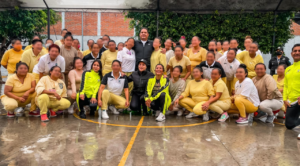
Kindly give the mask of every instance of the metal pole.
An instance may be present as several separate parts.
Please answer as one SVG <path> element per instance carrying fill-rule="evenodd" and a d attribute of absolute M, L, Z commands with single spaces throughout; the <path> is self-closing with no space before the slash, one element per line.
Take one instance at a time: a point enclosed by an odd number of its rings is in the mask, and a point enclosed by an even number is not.
<path fill-rule="evenodd" d="M 157 24 L 156 37 L 158 37 L 159 33 L 158 34 L 159 26 L 159 10 L 157 10 Z"/>
<path fill-rule="evenodd" d="M 50 39 L 50 9 L 48 7 L 48 29 L 47 27 L 48 33 L 48 39 Z"/>
<path fill-rule="evenodd" d="M 277 13 L 275 10 L 274 15 L 273 30 L 274 31 L 273 34 L 272 48 L 272 52 L 271 56 L 275 55 L 274 54 L 275 48 L 275 42 L 276 36 L 275 29 L 275 25 L 277 20 L 276 15 L 277 17 Z"/>
<path fill-rule="evenodd" d="M 83 10 L 82 12 L 82 26 L 81 24 L 82 28 L 81 26 L 82 30 L 82 42 L 81 47 L 82 45 L 82 52 L 83 50 Z"/>

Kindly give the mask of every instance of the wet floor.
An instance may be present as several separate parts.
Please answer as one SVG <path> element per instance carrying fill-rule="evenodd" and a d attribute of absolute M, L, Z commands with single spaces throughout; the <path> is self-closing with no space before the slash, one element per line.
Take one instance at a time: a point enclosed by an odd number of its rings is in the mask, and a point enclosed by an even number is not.
<path fill-rule="evenodd" d="M 275 120 L 276 124 L 265 124 L 261 122 L 254 122 L 250 125 L 238 125 L 234 122 L 236 119 L 231 118 L 224 123 L 220 123 L 216 121 L 203 122 L 201 118 L 187 119 L 185 117 L 167 116 L 166 121 L 161 123 L 155 122 L 155 118 L 151 116 L 147 117 L 124 115 L 111 115 L 109 120 L 99 120 L 98 117 L 89 117 L 85 120 L 80 119 L 76 116 L 65 114 L 52 119 L 47 123 L 41 123 L 40 118 L 28 117 L 26 116 L 9 119 L 4 116 L 0 116 L 0 166 L 72 166 L 74 165 L 79 166 L 83 165 L 90 166 L 113 166 L 117 165 L 136 166 L 159 166 L 163 165 L 172 166 L 212 166 L 216 165 L 225 166 L 245 166 L 249 165 L 258 166 L 273 166 L 277 165 L 284 166 L 300 166 L 300 142 L 296 138 L 300 129 L 291 130 L 287 130 L 283 124 L 285 120 L 281 119 Z M 2 106 L 0 104 L 1 114 L 5 113 Z M 1 95 L 3 92 L 3 85 L 1 89 Z"/>

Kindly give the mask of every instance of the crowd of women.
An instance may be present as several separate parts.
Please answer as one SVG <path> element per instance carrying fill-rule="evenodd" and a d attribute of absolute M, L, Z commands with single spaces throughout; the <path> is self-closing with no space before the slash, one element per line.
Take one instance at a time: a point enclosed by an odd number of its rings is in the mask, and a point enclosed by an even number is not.
<path fill-rule="evenodd" d="M 54 117 L 66 110 L 72 115 L 77 106 L 80 118 L 86 118 L 86 114 L 89 110 L 90 115 L 94 115 L 96 110 L 100 110 L 102 119 L 109 119 L 108 110 L 117 115 L 125 109 L 130 109 L 144 115 L 148 115 L 151 110 L 155 113 L 157 121 L 164 121 L 167 115 L 177 112 L 177 116 L 186 115 L 186 119 L 202 115 L 204 121 L 209 120 L 211 112 L 219 116 L 219 122 L 224 122 L 229 118 L 229 114 L 240 114 L 237 123 L 250 123 L 253 117 L 267 123 L 272 123 L 280 110 L 286 112 L 286 124 L 288 128 L 292 128 L 300 124 L 299 116 L 300 92 L 299 88 L 300 82 L 300 68 L 298 64 L 300 59 L 300 44 L 296 44 L 292 49 L 293 65 L 283 53 L 283 49 L 279 47 L 276 51 L 277 56 L 271 59 L 268 66 L 271 70 L 271 75 L 266 73 L 266 67 L 258 43 L 254 42 L 250 36 L 246 36 L 244 42 L 245 50 L 238 49 L 239 44 L 236 39 L 220 42 L 213 40 L 209 42 L 208 50 L 202 47 L 200 37 L 194 36 L 191 41 L 191 45 L 187 48 L 187 43 L 184 36 L 176 43 L 170 38 L 166 40 L 162 49 L 162 40 L 157 37 L 152 41 L 148 40 L 148 28 L 142 28 L 139 35 L 141 40 L 130 38 L 124 43 L 117 44 L 106 35 L 96 41 L 88 40 L 87 44 L 89 49 L 82 52 L 79 50 L 80 44 L 66 29 L 62 30 L 62 39 L 57 41 L 47 40 L 44 49 L 42 40 L 37 36 L 33 37 L 32 44 L 22 50 L 21 40 L 16 39 L 12 41 L 12 48 L 5 53 L 1 63 L 8 71 L 8 76 L 1 101 L 7 111 L 7 117 L 14 117 L 16 113 L 20 117 L 26 105 L 30 106 L 29 116 L 41 117 L 42 122 L 49 121 L 49 117 Z"/>

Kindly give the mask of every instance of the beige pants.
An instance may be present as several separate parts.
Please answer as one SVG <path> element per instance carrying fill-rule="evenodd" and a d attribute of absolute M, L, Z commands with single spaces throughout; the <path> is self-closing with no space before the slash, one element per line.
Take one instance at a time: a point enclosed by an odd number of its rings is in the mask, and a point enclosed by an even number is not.
<path fill-rule="evenodd" d="M 10 98 L 6 96 L 5 96 L 2 98 L 1 99 L 2 104 L 4 105 L 4 109 L 10 112 L 11 112 L 15 111 L 13 110 L 19 107 L 24 107 L 28 104 L 31 103 L 30 111 L 32 111 L 36 110 L 36 105 L 35 101 L 36 93 L 32 93 L 34 94 L 30 94 L 27 99 L 24 103 L 22 103 L 12 98 Z"/>
<path fill-rule="evenodd" d="M 244 98 L 240 97 L 236 97 L 233 105 L 232 103 L 231 106 L 229 110 L 227 112 L 230 114 L 240 114 L 240 116 L 244 118 L 246 117 L 246 113 L 253 113 L 257 111 L 258 109 L 258 107 L 254 106 L 254 104 L 248 100 Z"/>
<path fill-rule="evenodd" d="M 202 115 L 206 113 L 207 112 L 202 110 L 202 105 L 207 101 L 203 101 L 196 103 L 192 98 L 188 97 L 184 97 L 186 98 L 181 99 L 179 102 L 180 105 L 188 110 L 188 111 L 193 112 L 198 115 Z"/>
<path fill-rule="evenodd" d="M 227 79 L 226 83 L 229 93 L 230 97 L 232 94 L 233 96 L 232 91 L 236 90 L 235 89 L 235 83 L 239 80 L 236 78 L 232 79 L 234 80 L 228 81 Z"/>
<path fill-rule="evenodd" d="M 37 105 L 38 105 L 40 109 L 40 115 L 47 114 L 48 109 L 52 109 L 54 111 L 62 110 L 66 109 L 70 107 L 70 101 L 64 98 L 61 98 L 61 100 L 51 100 L 50 102 L 49 96 L 46 94 L 41 94 L 37 99 Z"/>
<path fill-rule="evenodd" d="M 231 105 L 231 101 L 229 98 L 228 100 L 224 100 L 224 101 L 219 100 L 211 104 L 210 103 L 209 110 L 219 113 L 220 114 L 221 114 L 225 111 L 229 109 Z"/>
<path fill-rule="evenodd" d="M 126 99 L 122 97 L 109 92 L 109 91 L 105 89 L 104 91 L 103 89 L 102 96 L 102 105 L 101 109 L 103 110 L 107 110 L 108 109 L 108 105 L 113 105 L 118 109 L 123 109 L 128 107 L 125 106 L 126 100 Z"/>

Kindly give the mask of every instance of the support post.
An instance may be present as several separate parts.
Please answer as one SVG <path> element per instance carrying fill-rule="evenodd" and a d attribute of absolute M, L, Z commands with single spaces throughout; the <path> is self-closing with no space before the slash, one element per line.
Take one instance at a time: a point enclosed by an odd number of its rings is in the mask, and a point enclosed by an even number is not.
<path fill-rule="evenodd" d="M 157 26 L 156 33 L 156 37 L 158 37 L 159 33 L 158 34 L 159 26 L 159 9 L 160 11 L 159 2 L 161 0 L 157 0 Z"/>
<path fill-rule="evenodd" d="M 48 39 L 50 39 L 50 7 L 49 9 L 48 5 L 45 0 L 43 0 L 44 3 L 47 9 L 47 31 Z"/>
<path fill-rule="evenodd" d="M 273 30 L 274 32 L 273 33 L 272 48 L 272 52 L 271 56 L 275 55 L 274 54 L 275 48 L 275 42 L 276 36 L 275 29 L 275 25 L 277 20 L 276 15 L 277 17 L 277 13 L 275 10 L 274 15 Z"/>
<path fill-rule="evenodd" d="M 81 48 L 83 52 L 83 45 L 84 45 L 83 42 L 83 10 L 82 12 L 82 21 L 81 25 L 82 31 L 82 41 L 81 46 L 82 48 Z"/>

